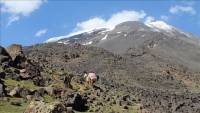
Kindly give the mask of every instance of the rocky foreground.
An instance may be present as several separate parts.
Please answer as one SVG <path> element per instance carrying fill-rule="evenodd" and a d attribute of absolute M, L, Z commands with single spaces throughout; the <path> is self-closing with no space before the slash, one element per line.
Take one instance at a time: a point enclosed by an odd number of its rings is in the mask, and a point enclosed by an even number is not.
<path fill-rule="evenodd" d="M 198 81 L 200 79 L 199 74 L 186 71 L 180 66 L 167 64 L 167 63 L 159 59 L 158 57 L 151 59 L 152 63 L 145 64 L 145 58 L 152 58 L 152 56 L 147 55 L 143 55 L 139 58 L 131 59 L 123 56 L 117 55 L 100 48 L 84 46 L 77 44 L 67 45 L 55 43 L 50 43 L 48 44 L 39 44 L 27 48 L 23 48 L 19 45 L 14 44 L 7 48 L 0 47 L 0 94 L 1 98 L 0 102 L 0 112 L 3 113 L 75 113 L 83 112 L 102 113 L 200 113 L 200 89 Z M 82 76 L 83 71 L 95 71 L 99 77 L 99 79 L 94 86 L 88 86 Z M 64 77 L 70 74 L 74 74 L 69 87 L 65 87 L 64 82 Z"/>

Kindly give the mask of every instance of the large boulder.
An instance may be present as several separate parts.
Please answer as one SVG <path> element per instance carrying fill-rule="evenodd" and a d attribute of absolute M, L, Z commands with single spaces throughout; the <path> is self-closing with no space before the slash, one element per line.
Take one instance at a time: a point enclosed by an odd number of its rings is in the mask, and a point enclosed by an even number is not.
<path fill-rule="evenodd" d="M 67 101 L 65 101 L 65 106 L 70 107 L 72 107 L 74 110 L 79 111 L 84 111 L 88 109 L 87 105 L 86 107 L 87 101 L 87 99 L 82 97 L 83 96 L 77 93 L 71 93 L 73 94 L 69 94 L 68 97 Z"/>
<path fill-rule="evenodd" d="M 27 60 L 25 65 L 24 69 L 22 69 L 20 70 L 20 74 L 23 80 L 24 79 L 32 79 L 36 77 L 40 77 L 41 76 L 40 73 L 41 69 L 39 65 L 37 63 L 33 62 L 32 62 L 29 60 Z M 41 80 L 41 78 L 37 78 L 37 81 L 40 82 Z"/>
<path fill-rule="evenodd" d="M 6 48 L 7 52 L 9 53 L 13 60 L 18 56 L 18 55 L 23 53 L 22 50 L 22 46 L 18 44 L 14 44 L 10 45 L 10 46 Z"/>
<path fill-rule="evenodd" d="M 29 96 L 31 93 L 32 92 L 28 89 L 19 87 L 20 86 L 16 86 L 15 88 L 10 91 L 8 95 L 12 96 L 12 97 L 16 96 L 14 97 L 21 97 L 26 98 L 28 94 Z"/>
<path fill-rule="evenodd" d="M 6 50 L 1 46 L 0 47 L 0 65 L 4 66 L 8 66 L 12 60 L 10 56 Z"/>
<path fill-rule="evenodd" d="M 6 49 L 7 51 L 10 55 L 13 61 L 13 64 L 12 64 L 14 67 L 22 69 L 26 67 L 25 65 L 27 60 L 24 54 L 23 55 L 22 46 L 17 44 L 13 44 L 11 45 L 7 48 Z"/>
<path fill-rule="evenodd" d="M 0 78 L 0 97 L 2 97 L 6 95 L 5 85 L 4 84 L 2 80 Z"/>

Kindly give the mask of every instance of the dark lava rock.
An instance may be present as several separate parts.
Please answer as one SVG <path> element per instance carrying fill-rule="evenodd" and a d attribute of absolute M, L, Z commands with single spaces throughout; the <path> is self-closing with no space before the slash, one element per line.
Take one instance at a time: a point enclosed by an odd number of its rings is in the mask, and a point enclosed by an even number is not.
<path fill-rule="evenodd" d="M 128 109 L 128 106 L 124 105 L 123 107 L 124 109 Z"/>
<path fill-rule="evenodd" d="M 15 68 L 11 67 L 8 68 L 7 67 L 4 71 L 6 75 L 5 74 L 5 78 L 10 78 L 18 81 L 21 80 L 21 75 L 19 74 L 19 70 Z"/>
<path fill-rule="evenodd" d="M 0 79 L 4 78 L 2 79 L 4 79 L 6 75 L 5 72 L 0 72 Z"/>
<path fill-rule="evenodd" d="M 9 65 L 10 64 L 12 60 L 10 56 L 6 50 L 2 47 L 0 45 L 0 65 L 2 65 L 4 67 Z"/>
<path fill-rule="evenodd" d="M 75 94 L 74 98 L 73 99 L 74 104 L 73 105 L 73 109 L 77 110 L 78 111 L 82 111 L 86 110 L 86 106 L 85 105 L 87 102 L 85 99 L 84 100 L 80 94 Z"/>
<path fill-rule="evenodd" d="M 14 60 L 13 61 L 13 66 L 20 69 L 24 69 L 26 66 L 26 60 L 27 60 L 24 54 L 20 53 L 22 54 L 16 55 L 16 56 Z"/>
<path fill-rule="evenodd" d="M 45 86 L 45 79 L 42 77 L 41 76 L 33 78 L 33 81 L 34 85 L 41 86 Z"/>
<path fill-rule="evenodd" d="M 2 80 L 0 78 L 0 97 L 6 96 L 6 93 L 5 86 Z"/>
<path fill-rule="evenodd" d="M 20 98 L 21 97 L 26 98 L 28 94 L 29 96 L 31 93 L 31 91 L 27 89 L 23 88 L 19 91 Z"/>
<path fill-rule="evenodd" d="M 70 93 L 68 96 L 67 100 L 65 102 L 65 106 L 67 107 L 71 107 L 75 110 L 80 111 L 84 111 L 88 109 L 86 105 L 87 103 L 87 99 L 83 98 L 80 94 L 76 93 Z"/>
<path fill-rule="evenodd" d="M 43 88 L 41 88 L 37 90 L 34 92 L 34 96 L 37 97 L 35 98 L 42 97 L 46 94 L 47 94 L 47 91 Z"/>

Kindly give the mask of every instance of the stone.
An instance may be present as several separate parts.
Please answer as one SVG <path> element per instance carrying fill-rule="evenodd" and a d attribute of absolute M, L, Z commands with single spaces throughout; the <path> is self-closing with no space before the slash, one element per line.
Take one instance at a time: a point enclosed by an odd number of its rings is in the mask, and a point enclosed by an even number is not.
<path fill-rule="evenodd" d="M 20 73 L 25 73 L 26 71 L 26 69 L 22 69 L 21 68 Z"/>
<path fill-rule="evenodd" d="M 6 73 L 4 72 L 0 72 L 0 79 L 4 79 L 6 75 Z"/>
<path fill-rule="evenodd" d="M 19 92 L 18 92 L 20 97 L 26 98 L 28 94 L 29 96 L 31 94 L 31 92 L 29 89 L 21 88 L 20 88 Z"/>
<path fill-rule="evenodd" d="M 21 54 L 16 55 L 13 60 L 13 64 L 12 64 L 15 68 L 22 69 L 26 68 L 26 62 L 27 64 L 26 60 L 27 60 L 24 54 L 21 53 Z"/>
<path fill-rule="evenodd" d="M 67 113 L 74 113 L 73 110 L 73 109 L 74 108 L 70 107 L 65 108 L 67 109 Z"/>
<path fill-rule="evenodd" d="M 15 88 L 10 91 L 8 95 L 12 96 L 12 97 L 16 96 L 14 97 L 21 97 L 26 98 L 26 96 L 31 94 L 31 91 L 29 89 L 18 87 L 20 86 L 16 86 Z"/>
<path fill-rule="evenodd" d="M 12 97 L 18 94 L 20 90 L 20 87 L 16 86 L 18 87 L 16 87 L 10 91 L 8 95 L 10 95 Z"/>
<path fill-rule="evenodd" d="M 9 64 L 10 66 L 10 64 L 12 60 L 12 59 L 6 50 L 1 46 L 0 47 L 0 65 L 4 66 L 2 67 L 7 67 Z"/>
<path fill-rule="evenodd" d="M 10 45 L 10 46 L 6 48 L 7 52 L 9 53 L 13 60 L 15 60 L 16 56 L 23 53 L 22 50 L 22 46 L 18 44 L 14 44 Z"/>
<path fill-rule="evenodd" d="M 79 111 L 84 111 L 86 108 L 85 104 L 87 103 L 87 100 L 83 99 L 80 94 L 75 94 L 73 100 L 73 109 Z"/>
<path fill-rule="evenodd" d="M 39 76 L 34 78 L 33 77 L 33 81 L 34 85 L 39 86 L 45 86 L 45 79 L 43 77 Z"/>
<path fill-rule="evenodd" d="M 124 105 L 123 108 L 124 109 L 128 109 L 128 106 Z"/>
<path fill-rule="evenodd" d="M 46 93 L 47 95 L 47 90 L 46 92 L 45 88 L 41 88 L 37 90 L 36 90 L 34 94 L 35 97 L 43 97 Z"/>
<path fill-rule="evenodd" d="M 0 97 L 6 96 L 6 94 L 5 85 L 4 85 L 2 80 L 0 78 Z"/>

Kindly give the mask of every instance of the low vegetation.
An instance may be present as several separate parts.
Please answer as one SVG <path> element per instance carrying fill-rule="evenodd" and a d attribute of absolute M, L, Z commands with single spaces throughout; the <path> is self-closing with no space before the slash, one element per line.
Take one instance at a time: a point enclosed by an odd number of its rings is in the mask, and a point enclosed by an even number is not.
<path fill-rule="evenodd" d="M 12 79 L 4 79 L 5 85 L 6 85 L 8 90 L 10 90 L 17 86 L 18 85 L 20 85 L 20 87 L 25 87 L 23 88 L 29 89 L 33 91 L 33 90 L 37 90 L 39 87 L 33 84 L 33 82 L 28 80 L 17 81 Z"/>
<path fill-rule="evenodd" d="M 1 100 L 0 103 L 0 113 L 23 113 L 28 105 L 30 103 L 25 101 L 21 98 L 7 98 L 10 100 Z M 14 105 L 11 103 L 18 103 L 18 105 Z"/>

